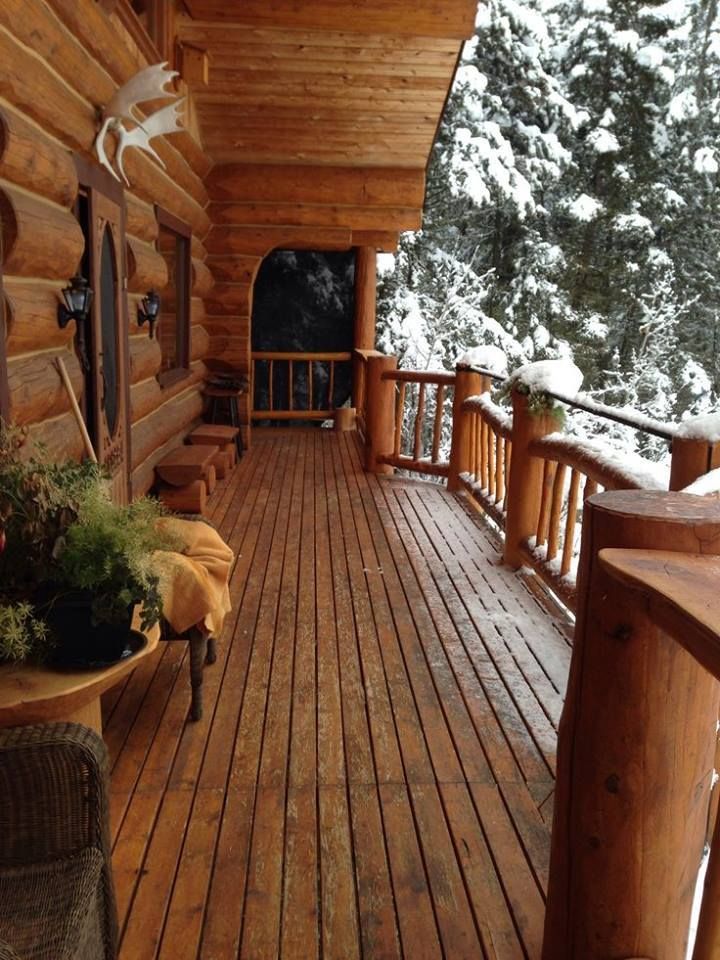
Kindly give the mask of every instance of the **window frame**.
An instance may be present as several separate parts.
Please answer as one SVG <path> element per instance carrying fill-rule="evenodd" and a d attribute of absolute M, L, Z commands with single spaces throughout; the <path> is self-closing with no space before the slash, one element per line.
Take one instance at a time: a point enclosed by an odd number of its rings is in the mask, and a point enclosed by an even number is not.
<path fill-rule="evenodd" d="M 175 366 L 156 375 L 161 388 L 166 388 L 189 376 L 190 372 L 191 291 L 192 281 L 192 261 L 191 244 L 192 230 L 191 226 L 160 206 L 155 205 L 156 217 L 159 227 L 170 231 L 184 242 L 183 265 L 184 287 L 182 291 L 178 291 L 178 273 L 176 269 L 176 350 L 177 362 Z M 162 301 L 158 323 L 162 325 Z M 158 252 L 162 254 L 159 248 L 159 236 L 157 246 Z"/>

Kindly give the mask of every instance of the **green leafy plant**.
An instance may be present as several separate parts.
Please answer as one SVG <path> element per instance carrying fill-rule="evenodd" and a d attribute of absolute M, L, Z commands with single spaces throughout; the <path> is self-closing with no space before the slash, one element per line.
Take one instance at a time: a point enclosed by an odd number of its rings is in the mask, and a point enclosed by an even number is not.
<path fill-rule="evenodd" d="M 0 602 L 0 659 L 14 661 L 22 661 L 30 658 L 43 659 L 52 647 L 52 643 L 46 624 L 37 615 L 32 605 L 28 602 L 18 601 L 12 603 Z"/>
<path fill-rule="evenodd" d="M 158 531 L 156 521 L 164 511 L 158 502 L 145 498 L 123 507 L 112 503 L 106 479 L 97 464 L 68 462 L 55 464 L 42 452 L 29 449 L 23 431 L 0 424 L 0 658 L 15 659 L 46 656 L 55 638 L 43 618 L 68 595 L 82 593 L 91 598 L 93 624 L 122 622 L 133 605 L 141 605 L 143 630 L 160 620 L 162 609 L 158 578 L 152 571 L 152 557 L 155 550 L 179 548 L 166 533 Z"/>

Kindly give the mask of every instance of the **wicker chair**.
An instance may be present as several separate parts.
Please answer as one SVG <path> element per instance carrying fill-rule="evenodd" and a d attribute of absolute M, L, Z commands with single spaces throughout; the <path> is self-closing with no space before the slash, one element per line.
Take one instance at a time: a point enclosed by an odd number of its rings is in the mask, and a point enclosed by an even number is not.
<path fill-rule="evenodd" d="M 97 732 L 78 724 L 61 723 L 0 730 L 0 958 L 23 960 L 114 960 L 117 956 L 117 919 L 110 856 L 107 789 L 108 768 L 106 747 Z"/>

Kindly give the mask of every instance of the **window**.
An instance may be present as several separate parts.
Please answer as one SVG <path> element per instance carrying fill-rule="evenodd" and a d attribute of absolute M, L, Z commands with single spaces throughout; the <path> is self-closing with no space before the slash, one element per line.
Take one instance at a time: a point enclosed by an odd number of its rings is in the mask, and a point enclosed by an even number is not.
<path fill-rule="evenodd" d="M 168 285 L 160 291 L 161 303 L 157 334 L 161 352 L 161 365 L 158 379 L 162 386 L 166 386 L 186 376 L 189 370 L 190 300 L 191 270 L 191 227 L 161 208 L 156 209 L 159 226 L 158 249 L 164 258 L 168 268 Z"/>

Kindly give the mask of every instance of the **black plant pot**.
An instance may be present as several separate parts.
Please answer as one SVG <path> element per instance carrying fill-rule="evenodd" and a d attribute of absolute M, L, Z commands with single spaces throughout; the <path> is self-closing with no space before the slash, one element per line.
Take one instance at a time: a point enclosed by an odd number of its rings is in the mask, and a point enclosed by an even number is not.
<path fill-rule="evenodd" d="M 92 618 L 92 593 L 78 591 L 57 596 L 45 607 L 44 618 L 58 643 L 53 652 L 52 662 L 57 666 L 101 667 L 120 661 L 137 649 L 137 636 L 131 630 L 133 609 L 132 605 L 127 608 L 127 615 L 117 622 L 94 624 Z"/>

